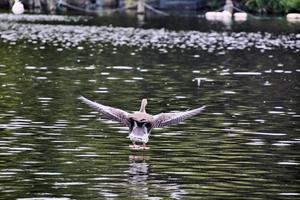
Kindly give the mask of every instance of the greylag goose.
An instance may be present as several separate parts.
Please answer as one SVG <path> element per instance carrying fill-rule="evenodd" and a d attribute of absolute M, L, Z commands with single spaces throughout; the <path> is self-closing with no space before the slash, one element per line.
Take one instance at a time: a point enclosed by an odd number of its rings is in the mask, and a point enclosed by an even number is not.
<path fill-rule="evenodd" d="M 200 113 L 204 110 L 205 106 L 191 110 L 187 111 L 170 113 L 162 113 L 155 115 L 151 115 L 146 112 L 147 99 L 143 99 L 141 103 L 140 110 L 136 112 L 130 113 L 120 109 L 107 106 L 98 103 L 90 100 L 80 95 L 79 99 L 95 110 L 102 114 L 105 118 L 116 121 L 128 127 L 129 127 L 129 138 L 133 144 L 133 148 L 140 147 L 137 143 L 142 144 L 142 148 L 144 149 L 146 148 L 146 144 L 149 140 L 149 136 L 152 129 L 167 126 L 178 124 L 184 120 Z"/>

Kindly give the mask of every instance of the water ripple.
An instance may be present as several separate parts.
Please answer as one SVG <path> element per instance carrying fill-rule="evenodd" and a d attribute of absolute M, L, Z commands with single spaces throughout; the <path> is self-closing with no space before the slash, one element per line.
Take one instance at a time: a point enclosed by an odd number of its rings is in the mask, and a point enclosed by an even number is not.
<path fill-rule="evenodd" d="M 225 33 L 227 32 L 220 33 L 214 32 L 210 33 L 194 31 L 182 31 L 176 32 L 163 29 L 145 29 L 133 28 L 111 27 L 104 26 L 100 27 L 92 26 L 53 25 L 29 24 L 31 25 L 22 24 L 18 24 L 6 22 L 2 22 L 0 26 L 0 36 L 4 41 L 14 42 L 18 40 L 38 41 L 42 41 L 45 43 L 59 43 L 67 48 L 71 45 L 76 46 L 83 42 L 90 42 L 96 44 L 103 43 L 109 43 L 115 46 L 133 46 L 141 48 L 148 48 L 150 47 L 167 51 L 168 48 L 191 49 L 202 49 L 210 52 L 217 50 L 221 47 L 228 50 L 240 49 L 253 48 L 268 50 L 276 48 L 283 48 L 296 50 L 300 48 L 300 43 L 298 40 L 299 34 L 274 35 L 270 33 L 260 34 L 262 33 L 248 33 L 244 32 L 236 33 Z M 136 55 L 133 51 L 130 55 Z M 252 75 L 261 75 L 256 73 Z"/>
<path fill-rule="evenodd" d="M 26 22 L 24 21 L 31 22 L 39 22 L 43 21 L 43 22 L 47 21 L 54 22 L 52 21 L 69 22 L 77 22 L 81 20 L 85 20 L 89 18 L 85 16 L 73 16 L 57 15 L 53 15 L 35 14 L 36 15 L 26 14 L 19 15 L 2 13 L 0 15 L 0 20 L 3 21 L 19 21 Z"/>

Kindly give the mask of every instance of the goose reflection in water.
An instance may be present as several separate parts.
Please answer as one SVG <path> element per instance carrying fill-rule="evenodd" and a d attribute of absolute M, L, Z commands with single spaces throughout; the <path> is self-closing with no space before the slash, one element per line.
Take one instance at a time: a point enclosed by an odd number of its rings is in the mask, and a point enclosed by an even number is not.
<path fill-rule="evenodd" d="M 165 193 L 166 198 L 177 199 L 182 199 L 184 195 L 188 193 L 183 189 L 181 187 L 177 182 L 178 182 L 177 178 L 170 178 L 170 174 L 152 173 L 150 169 L 150 164 L 148 163 L 151 157 L 143 155 L 129 155 L 129 170 L 124 172 L 128 174 L 128 183 L 130 191 L 134 197 L 141 199 L 155 198 L 154 194 L 150 191 L 154 188 L 161 191 L 161 193 Z M 151 180 L 156 180 L 155 183 L 151 183 Z"/>

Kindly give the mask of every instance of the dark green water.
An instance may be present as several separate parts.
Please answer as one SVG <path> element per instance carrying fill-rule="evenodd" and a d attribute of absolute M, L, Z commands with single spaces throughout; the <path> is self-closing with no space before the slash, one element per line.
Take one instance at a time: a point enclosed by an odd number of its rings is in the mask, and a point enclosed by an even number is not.
<path fill-rule="evenodd" d="M 50 38 L 47 42 L 26 37 L 10 40 L 5 36 L 14 34 L 8 31 L 21 29 L 6 30 L 2 27 L 0 48 L 0 199 L 154 199 L 298 199 L 300 182 L 297 176 L 299 172 L 299 71 L 299 41 L 295 40 L 294 48 L 275 47 L 270 50 L 263 50 L 259 48 L 207 50 L 196 48 L 188 49 L 176 48 L 163 51 L 158 48 L 141 48 L 125 45 L 117 46 L 107 43 L 90 44 L 89 40 L 68 48 Z M 190 109 L 204 105 L 208 106 L 204 113 L 179 125 L 153 131 L 148 144 L 151 149 L 144 151 L 130 151 L 127 129 L 118 124 L 102 119 L 93 111 L 77 99 L 80 94 L 102 103 L 131 111 L 138 110 L 141 98 L 148 98 L 148 112 L 154 114 L 161 112 Z M 25 24 L 22 30 L 27 31 L 35 27 L 30 24 Z M 199 87 L 194 78 L 202 78 Z M 42 32 L 36 31 L 30 36 Z M 59 32 L 53 32 L 59 38 Z"/>

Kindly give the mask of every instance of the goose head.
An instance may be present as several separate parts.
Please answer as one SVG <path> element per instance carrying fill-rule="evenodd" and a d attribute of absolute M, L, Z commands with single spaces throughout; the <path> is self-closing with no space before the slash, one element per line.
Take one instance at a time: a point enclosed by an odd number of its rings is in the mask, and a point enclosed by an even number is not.
<path fill-rule="evenodd" d="M 138 112 L 142 112 L 146 113 L 146 111 L 147 99 L 142 99 L 141 106 L 140 107 L 140 111 Z"/>

